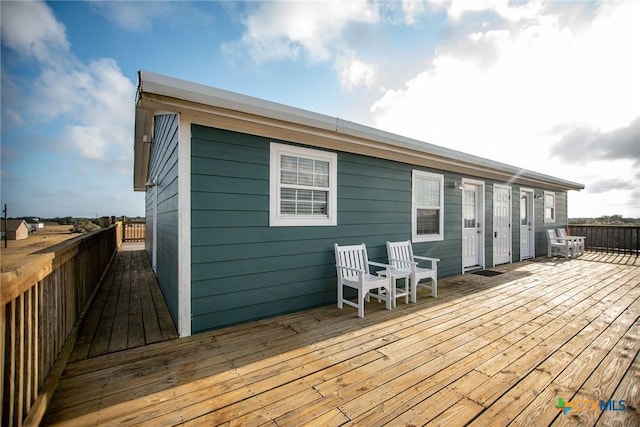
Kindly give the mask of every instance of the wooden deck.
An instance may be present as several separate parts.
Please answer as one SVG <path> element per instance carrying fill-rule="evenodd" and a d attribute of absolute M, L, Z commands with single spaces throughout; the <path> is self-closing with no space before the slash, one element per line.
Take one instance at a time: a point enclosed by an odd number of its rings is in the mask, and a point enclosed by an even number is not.
<path fill-rule="evenodd" d="M 144 244 L 125 243 L 121 246 L 109 268 L 81 327 L 70 361 L 76 361 L 179 337 L 170 315 L 144 249 Z"/>
<path fill-rule="evenodd" d="M 68 363 L 43 423 L 47 424 L 84 425 L 259 425 L 278 426 L 321 425 L 448 425 L 498 426 L 503 425 L 640 425 L 640 263 L 637 258 L 587 254 L 573 261 L 541 259 L 497 267 L 503 274 L 491 278 L 470 274 L 440 280 L 437 300 L 422 294 L 417 304 L 400 304 L 390 312 L 375 301 L 367 305 L 364 320 L 356 317 L 356 309 L 328 306 L 210 332 L 187 338 L 156 343 Z M 574 407 L 565 414 L 555 407 L 560 399 Z M 609 408 L 623 409 L 600 411 L 599 400 L 614 402 Z"/>

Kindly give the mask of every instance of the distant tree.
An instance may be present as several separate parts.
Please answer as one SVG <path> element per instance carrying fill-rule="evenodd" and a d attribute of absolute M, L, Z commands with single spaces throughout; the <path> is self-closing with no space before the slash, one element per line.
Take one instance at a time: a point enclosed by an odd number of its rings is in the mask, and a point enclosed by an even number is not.
<path fill-rule="evenodd" d="M 621 215 L 615 214 L 613 215 L 604 215 L 597 218 L 573 218 L 569 219 L 569 224 L 601 225 L 629 225 L 633 224 L 640 225 L 640 218 L 625 218 Z"/>
<path fill-rule="evenodd" d="M 56 222 L 60 225 L 74 225 L 76 222 L 74 218 L 70 216 L 66 216 L 68 217 L 57 217 L 52 220 Z"/>
<path fill-rule="evenodd" d="M 91 220 L 85 219 L 81 219 L 74 224 L 70 231 L 73 233 L 85 233 L 99 230 L 103 227 Z"/>

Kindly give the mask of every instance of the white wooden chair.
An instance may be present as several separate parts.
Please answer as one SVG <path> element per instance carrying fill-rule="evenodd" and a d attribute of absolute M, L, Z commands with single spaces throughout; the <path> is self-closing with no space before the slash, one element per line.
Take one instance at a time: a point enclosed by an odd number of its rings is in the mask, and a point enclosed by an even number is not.
<path fill-rule="evenodd" d="M 573 247 L 573 255 L 578 256 L 583 254 L 584 250 L 585 242 L 584 244 L 585 236 L 569 236 L 564 228 L 559 228 L 556 230 L 558 238 L 561 242 L 565 239 L 569 239 L 569 245 Z"/>
<path fill-rule="evenodd" d="M 337 301 L 337 307 L 343 309 L 343 303 L 357 308 L 359 317 L 364 317 L 364 305 L 365 299 L 369 302 L 369 297 L 373 297 L 377 299 L 386 301 L 386 308 L 391 310 L 391 278 L 372 274 L 371 275 L 369 266 L 376 266 L 386 269 L 391 267 L 387 265 L 370 261 L 369 262 L 365 244 L 358 245 L 342 246 L 334 244 L 338 282 Z M 356 303 L 344 298 L 344 285 L 357 290 L 357 301 Z"/>
<path fill-rule="evenodd" d="M 410 282 L 410 291 L 411 301 L 415 303 L 417 299 L 417 285 L 426 287 L 431 291 L 432 297 L 437 298 L 437 263 L 441 259 L 418 256 L 413 255 L 412 245 L 410 241 L 402 241 L 400 242 L 387 242 L 387 251 L 390 265 L 399 273 L 406 272 L 409 274 Z M 421 267 L 417 266 L 420 261 L 427 261 L 431 263 L 430 268 Z M 431 279 L 430 284 L 419 282 L 425 279 Z"/>
<path fill-rule="evenodd" d="M 567 259 L 573 255 L 573 248 L 569 239 L 561 239 L 557 237 L 555 230 L 551 229 L 546 230 L 547 234 L 548 244 L 548 256 L 551 257 L 555 255 L 560 255 Z"/>

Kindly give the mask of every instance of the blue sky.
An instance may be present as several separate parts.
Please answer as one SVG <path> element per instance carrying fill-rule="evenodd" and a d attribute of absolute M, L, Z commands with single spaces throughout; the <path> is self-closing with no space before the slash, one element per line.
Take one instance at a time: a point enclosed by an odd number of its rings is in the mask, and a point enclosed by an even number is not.
<path fill-rule="evenodd" d="M 132 191 L 134 101 L 138 70 L 142 69 L 315 111 L 585 184 L 585 191 L 569 193 L 570 217 L 620 214 L 640 218 L 640 8 L 637 1 L 587 1 L 425 0 L 372 2 L 353 0 L 346 2 L 127 2 L 0 2 L 2 48 L 1 197 L 12 216 L 65 216 L 144 215 L 144 194 Z"/>

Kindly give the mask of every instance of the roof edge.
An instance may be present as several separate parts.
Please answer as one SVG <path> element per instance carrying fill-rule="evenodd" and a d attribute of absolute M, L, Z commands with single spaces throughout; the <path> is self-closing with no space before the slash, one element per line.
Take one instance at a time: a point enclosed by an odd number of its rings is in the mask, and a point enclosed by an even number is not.
<path fill-rule="evenodd" d="M 271 119 L 360 139 L 373 141 L 404 150 L 410 150 L 452 161 L 493 170 L 512 177 L 514 183 L 520 178 L 525 180 L 546 183 L 567 190 L 581 190 L 585 188 L 583 184 L 540 173 L 403 136 L 338 118 L 262 99 L 151 72 L 141 70 L 138 74 L 139 79 L 136 103 L 136 126 L 134 148 L 134 191 L 144 191 L 148 172 L 148 156 L 149 144 L 143 143 L 144 135 L 149 136 L 151 131 L 152 113 L 140 107 L 144 100 L 145 94 L 152 94 L 225 110 L 233 111 L 249 115 Z"/>

